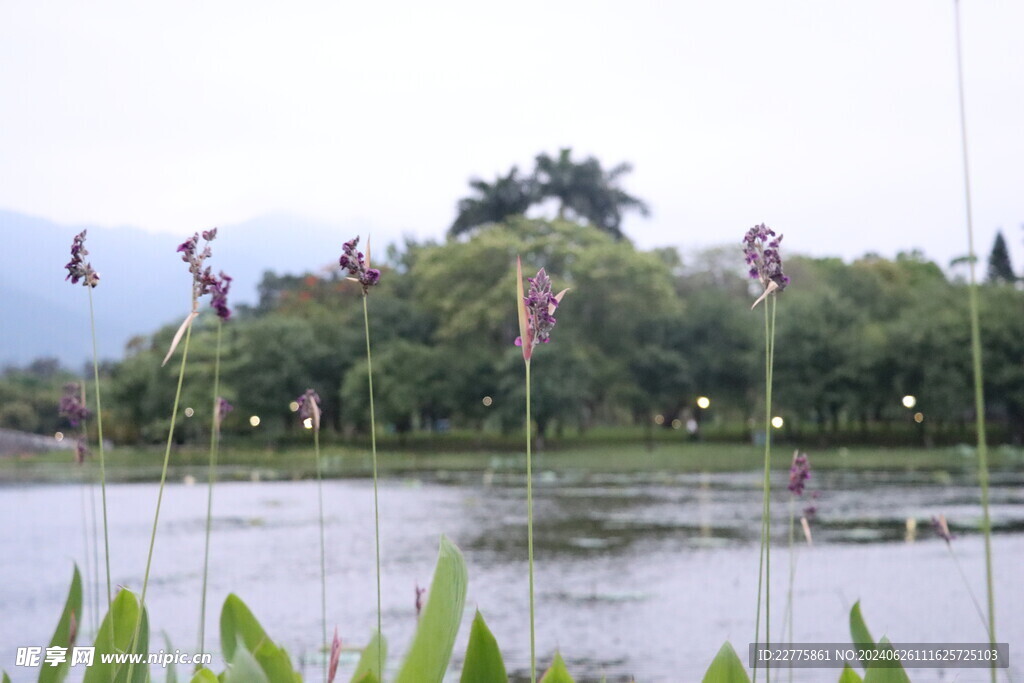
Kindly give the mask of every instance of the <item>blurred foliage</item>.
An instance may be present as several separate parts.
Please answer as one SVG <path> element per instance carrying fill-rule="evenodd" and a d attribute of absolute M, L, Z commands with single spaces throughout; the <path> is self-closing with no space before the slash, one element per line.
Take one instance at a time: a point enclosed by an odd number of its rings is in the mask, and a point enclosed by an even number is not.
<path fill-rule="evenodd" d="M 522 357 L 512 344 L 517 334 L 513 264 L 518 254 L 529 274 L 546 267 L 556 290 L 568 287 L 551 343 L 538 348 L 533 365 L 534 416 L 539 439 L 608 425 L 685 423 L 690 419 L 737 426 L 730 433 L 744 434 L 763 389 L 763 312 L 749 310 L 756 292 L 745 274 L 739 246 L 712 249 L 684 259 L 672 249 L 641 250 L 590 225 L 515 217 L 443 244 L 407 242 L 374 251 L 383 278 L 367 299 L 379 424 L 395 435 L 464 429 L 512 432 L 520 428 L 524 400 Z M 870 434 L 876 443 L 912 427 L 923 443 L 953 440 L 972 423 L 966 287 L 915 251 L 892 260 L 869 254 L 853 262 L 790 256 L 785 265 L 794 283 L 779 296 L 775 384 L 778 413 L 785 418 L 785 437 L 822 440 Z M 298 275 L 264 274 L 256 306 L 243 308 L 224 327 L 222 394 L 236 406 L 223 424 L 227 436 L 255 435 L 272 443 L 302 437 L 302 426 L 288 404 L 309 387 L 321 395 L 326 433 L 364 434 L 369 425 L 362 291 L 336 270 Z M 156 442 L 165 437 L 181 351 L 163 368 L 160 363 L 176 327 L 172 325 L 132 340 L 122 361 L 102 367 L 106 433 L 117 442 Z M 980 287 L 987 399 L 997 438 L 1024 442 L 1024 294 L 1013 283 L 993 282 Z M 0 426 L 49 434 L 66 426 L 56 413 L 62 385 L 75 376 L 50 359 L 0 373 Z M 209 430 L 216 317 L 205 311 L 194 327 L 181 405 L 194 409 L 176 433 L 180 442 L 200 441 Z M 712 398 L 708 412 L 695 407 L 698 395 Z M 913 411 L 900 405 L 907 393 L 918 398 Z M 258 430 L 249 425 L 251 416 L 261 417 Z"/>

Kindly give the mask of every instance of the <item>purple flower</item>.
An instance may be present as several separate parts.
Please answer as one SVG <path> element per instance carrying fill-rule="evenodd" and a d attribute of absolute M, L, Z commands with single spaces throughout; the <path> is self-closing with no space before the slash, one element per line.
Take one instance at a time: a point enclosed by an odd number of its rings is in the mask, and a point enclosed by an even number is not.
<path fill-rule="evenodd" d="M 297 398 L 299 418 L 304 421 L 307 419 L 312 419 L 312 426 L 319 431 L 321 410 L 320 411 L 321 401 L 316 391 L 307 388 L 306 392 Z"/>
<path fill-rule="evenodd" d="M 217 402 L 217 409 L 219 417 L 222 421 L 233 409 L 233 406 L 225 399 L 222 397 L 218 397 Z"/>
<path fill-rule="evenodd" d="M 948 543 L 950 543 L 955 537 L 951 532 L 948 526 L 947 521 L 944 515 L 940 514 L 931 518 L 932 525 L 936 533 Z"/>
<path fill-rule="evenodd" d="M 811 495 L 812 503 L 804 507 L 803 512 L 804 516 L 809 519 L 813 519 L 818 511 L 817 501 L 820 497 L 820 491 L 814 491 Z"/>
<path fill-rule="evenodd" d="M 69 383 L 64 386 L 64 393 L 60 400 L 59 407 L 59 414 L 63 417 L 67 419 L 71 427 L 77 428 L 82 421 L 88 418 L 91 414 L 84 404 L 82 397 L 82 390 L 79 384 L 75 383 Z"/>
<path fill-rule="evenodd" d="M 369 288 L 378 284 L 380 279 L 380 271 L 369 267 L 369 257 L 358 251 L 357 247 L 359 240 L 358 236 L 343 244 L 343 253 L 339 259 L 339 266 L 348 270 L 349 278 L 362 284 L 364 295 L 368 292 Z"/>
<path fill-rule="evenodd" d="M 515 341 L 515 346 L 522 346 L 525 360 L 529 360 L 536 344 L 549 342 L 551 333 L 557 321 L 553 315 L 566 291 L 564 290 L 556 295 L 552 293 L 552 282 L 542 267 L 534 278 L 526 278 L 530 285 L 527 295 L 523 296 L 521 264 L 518 264 L 517 271 L 519 293 L 522 297 L 520 315 L 520 335 Z"/>
<path fill-rule="evenodd" d="M 750 228 L 743 239 L 745 260 L 749 268 L 748 273 L 751 278 L 759 280 L 765 289 L 765 295 L 777 289 L 782 290 L 790 283 L 790 279 L 783 273 L 781 257 L 779 251 L 782 237 L 763 224 Z"/>
<path fill-rule="evenodd" d="M 233 410 L 233 406 L 228 401 L 222 397 L 216 397 L 213 419 L 213 429 L 215 433 L 219 435 L 223 421 L 229 413 Z"/>
<path fill-rule="evenodd" d="M 65 267 L 69 273 L 65 279 L 70 280 L 72 284 L 78 284 L 79 280 L 83 280 L 83 286 L 96 287 L 100 279 L 99 274 L 94 271 L 90 263 L 86 263 L 83 257 L 89 254 L 85 247 L 84 243 L 87 231 L 83 231 L 74 237 L 71 249 L 71 259 Z"/>
<path fill-rule="evenodd" d="M 794 454 L 790 470 L 788 489 L 796 496 L 800 496 L 804 493 L 805 483 L 810 477 L 810 467 L 808 458 L 806 454 L 802 454 L 797 451 Z"/>
<path fill-rule="evenodd" d="M 209 267 L 204 267 L 205 260 L 211 256 L 212 251 L 209 245 L 216 237 L 217 228 L 201 232 L 204 242 L 203 247 L 200 251 L 199 244 L 200 234 L 196 233 L 190 238 L 178 246 L 176 251 L 182 254 L 182 261 L 189 264 L 189 269 L 193 277 L 193 306 L 195 307 L 198 298 L 212 291 L 217 282 Z M 226 295 L 226 288 L 223 293 Z"/>
<path fill-rule="evenodd" d="M 227 320 L 231 317 L 231 312 L 227 304 L 227 297 L 232 279 L 221 270 L 219 278 L 214 278 L 210 287 L 211 299 L 211 305 L 216 311 L 217 316 L 223 320 Z"/>

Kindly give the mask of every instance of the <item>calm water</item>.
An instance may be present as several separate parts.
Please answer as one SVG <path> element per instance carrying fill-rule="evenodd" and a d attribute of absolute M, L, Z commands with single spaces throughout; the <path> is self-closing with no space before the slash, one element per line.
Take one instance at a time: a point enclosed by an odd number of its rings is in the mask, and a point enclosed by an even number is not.
<path fill-rule="evenodd" d="M 758 473 L 671 475 L 559 475 L 541 472 L 536 479 L 537 645 L 545 663 L 559 646 L 578 680 L 697 681 L 725 638 L 742 652 L 753 637 L 761 502 Z M 943 473 L 822 473 L 812 483 L 823 492 L 813 529 L 815 546 L 800 544 L 795 585 L 795 641 L 849 642 L 847 611 L 858 598 L 874 635 L 910 642 L 984 641 L 984 629 L 944 544 L 929 530 L 928 517 L 943 512 L 960 535 L 953 546 L 980 600 L 985 600 L 981 537 L 955 528 L 977 524 L 977 488 L 961 485 Z M 472 611 L 479 606 L 502 647 L 510 673 L 529 674 L 525 507 L 521 478 L 481 473 L 381 481 L 384 629 L 389 638 L 391 667 L 397 666 L 415 625 L 415 586 L 429 586 L 439 535 L 445 533 L 464 550 L 470 574 L 467 611 L 449 678 L 457 680 Z M 216 488 L 206 649 L 217 651 L 219 608 L 228 592 L 236 592 L 248 603 L 270 634 L 301 662 L 308 680 L 319 680 L 319 569 L 315 482 L 226 482 Z M 76 484 L 0 487 L 3 533 L 0 543 L 0 663 L 17 681 L 34 679 L 39 672 L 13 668 L 17 645 L 46 645 L 56 623 L 74 560 L 87 567 L 82 525 L 90 526 L 89 489 Z M 360 647 L 376 624 L 372 484 L 365 480 L 326 481 L 329 619 L 347 646 Z M 196 649 L 206 489 L 178 482 L 166 490 L 148 598 L 152 631 L 166 633 L 174 649 Z M 1003 475 L 993 479 L 998 637 L 1008 642 L 1019 680 L 1024 649 L 1024 572 L 1024 475 Z M 113 583 L 140 588 L 156 492 L 155 484 L 119 484 L 108 487 Z M 788 576 L 787 495 L 779 478 L 772 553 L 773 639 L 780 635 Z M 984 671 L 915 670 L 913 680 L 987 681 Z M 838 671 L 797 671 L 796 681 L 836 680 Z M 94 616 L 87 610 L 82 621 L 89 638 Z M 354 667 L 355 652 L 343 659 L 342 669 Z M 150 650 L 165 647 L 158 634 Z"/>

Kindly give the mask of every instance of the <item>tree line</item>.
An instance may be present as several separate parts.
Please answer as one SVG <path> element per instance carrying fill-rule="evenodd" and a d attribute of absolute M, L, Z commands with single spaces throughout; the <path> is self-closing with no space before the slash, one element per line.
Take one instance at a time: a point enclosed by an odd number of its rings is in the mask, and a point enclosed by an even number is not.
<path fill-rule="evenodd" d="M 735 435 L 747 438 L 763 387 L 763 318 L 749 309 L 754 296 L 738 243 L 682 259 L 674 249 L 641 250 L 596 226 L 565 220 L 539 220 L 514 216 L 475 231 L 468 239 L 392 245 L 383 261 L 381 282 L 369 299 L 378 420 L 397 434 L 451 429 L 496 433 L 520 429 L 524 401 L 520 352 L 512 345 L 517 333 L 513 265 L 518 254 L 530 269 L 545 267 L 557 289 L 568 287 L 551 343 L 539 347 L 533 390 L 534 427 L 543 438 L 608 425 L 672 425 L 694 421 L 735 426 Z M 889 259 L 869 254 L 849 264 L 834 258 L 788 257 L 785 267 L 793 282 L 779 298 L 774 386 L 784 434 L 795 438 L 868 437 L 884 440 L 887 430 L 906 425 L 937 437 L 965 430 L 973 420 L 966 287 L 915 251 Z M 369 422 L 360 292 L 337 271 L 332 274 L 264 275 L 256 305 L 241 308 L 225 328 L 221 392 L 236 407 L 223 424 L 228 433 L 275 439 L 302 431 L 289 404 L 309 387 L 322 396 L 325 428 L 339 434 L 364 434 Z M 172 325 L 132 340 L 123 359 L 103 366 L 105 432 L 119 442 L 156 442 L 165 436 L 177 370 L 159 365 L 175 330 Z M 995 280 L 980 288 L 988 407 L 996 438 L 1024 441 L 1024 295 L 1014 284 Z M 31 367 L 5 370 L 0 381 L 0 425 L 48 433 L 62 427 L 55 407 L 68 372 L 40 360 Z M 182 401 L 196 413 L 184 422 L 181 439 L 198 438 L 209 426 L 215 323 L 210 313 L 196 321 Z M 912 411 L 900 402 L 907 394 L 916 397 Z M 697 397 L 710 398 L 710 409 L 698 408 Z"/>

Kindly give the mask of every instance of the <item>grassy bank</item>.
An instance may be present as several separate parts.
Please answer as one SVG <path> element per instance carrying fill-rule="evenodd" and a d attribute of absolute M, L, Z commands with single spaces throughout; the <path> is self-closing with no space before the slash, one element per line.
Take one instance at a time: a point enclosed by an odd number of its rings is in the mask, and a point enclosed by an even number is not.
<path fill-rule="evenodd" d="M 762 454 L 754 445 L 687 443 L 626 444 L 593 442 L 588 445 L 546 450 L 537 455 L 537 466 L 540 471 L 614 473 L 680 473 L 754 470 L 760 466 Z M 819 470 L 944 471 L 972 476 L 976 466 L 973 449 L 965 447 L 925 449 L 891 448 L 845 448 L 810 451 L 814 467 Z M 491 450 L 430 451 L 381 449 L 378 464 L 384 476 L 436 476 L 469 472 L 521 473 L 524 463 L 521 454 Z M 226 447 L 220 455 L 219 478 L 227 480 L 310 478 L 316 474 L 312 448 Z M 95 477 L 96 462 L 77 467 L 67 451 L 0 458 L 0 482 L 85 481 Z M 149 481 L 158 479 L 162 455 L 157 448 L 118 448 L 107 454 L 107 476 L 111 481 Z M 369 449 L 334 445 L 324 449 L 324 474 L 329 477 L 367 477 L 372 472 Z M 181 447 L 171 454 L 170 477 L 178 479 L 190 476 L 203 480 L 208 454 L 204 448 Z M 999 448 L 993 453 L 992 470 L 1020 471 L 1024 466 L 1024 449 Z M 778 459 L 777 469 L 788 470 L 789 457 Z"/>

